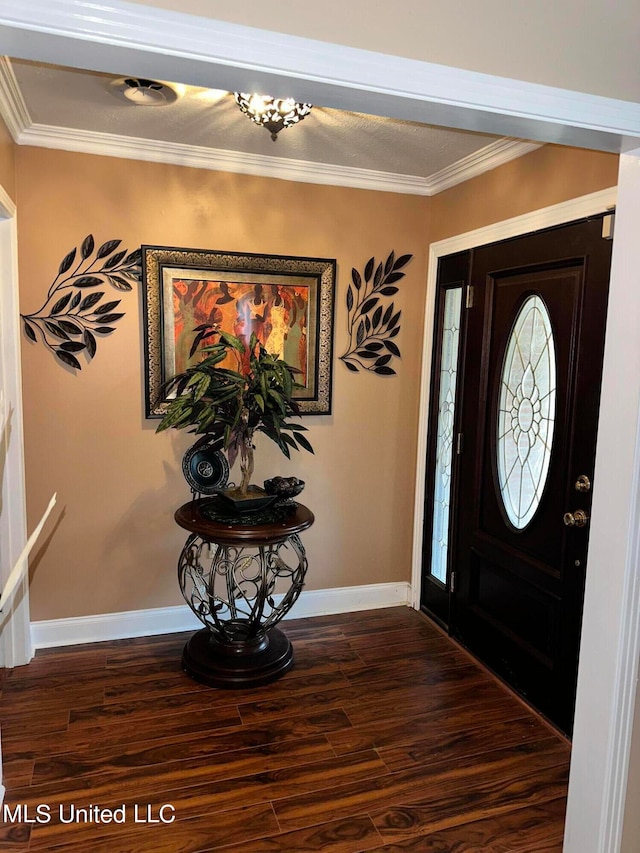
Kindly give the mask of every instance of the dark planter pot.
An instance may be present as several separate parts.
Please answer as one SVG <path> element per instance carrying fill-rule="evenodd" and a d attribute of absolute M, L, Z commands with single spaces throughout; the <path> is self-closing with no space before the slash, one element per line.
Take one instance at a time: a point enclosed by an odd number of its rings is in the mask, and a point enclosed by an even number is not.
<path fill-rule="evenodd" d="M 258 486 L 250 485 L 246 496 L 240 495 L 238 489 L 231 489 L 217 490 L 216 494 L 230 507 L 236 511 L 244 513 L 254 511 L 265 508 L 273 503 L 277 500 L 277 496 L 268 494 Z"/>

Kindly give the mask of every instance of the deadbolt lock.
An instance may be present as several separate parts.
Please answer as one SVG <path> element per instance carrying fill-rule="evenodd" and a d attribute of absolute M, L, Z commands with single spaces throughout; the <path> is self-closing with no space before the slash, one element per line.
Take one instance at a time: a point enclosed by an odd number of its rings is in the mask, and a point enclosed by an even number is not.
<path fill-rule="evenodd" d="M 572 513 L 568 512 L 564 514 L 563 519 L 565 526 L 571 527 L 575 526 L 580 528 L 586 526 L 588 519 L 588 514 L 583 510 L 579 509 Z"/>
<path fill-rule="evenodd" d="M 575 484 L 575 490 L 582 493 L 590 491 L 591 487 L 591 482 L 587 475 L 580 475 Z"/>

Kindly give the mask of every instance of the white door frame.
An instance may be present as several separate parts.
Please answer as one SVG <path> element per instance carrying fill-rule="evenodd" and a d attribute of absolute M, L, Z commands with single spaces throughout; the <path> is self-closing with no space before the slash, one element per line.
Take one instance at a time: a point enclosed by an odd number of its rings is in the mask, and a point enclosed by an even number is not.
<path fill-rule="evenodd" d="M 24 548 L 27 538 L 22 396 L 17 248 L 17 228 L 16 205 L 0 185 L 0 386 L 3 390 L 3 406 L 0 412 L 0 429 L 5 433 L 5 425 L 9 423 L 9 434 L 5 435 L 3 480 L 0 486 L 2 493 L 2 513 L 0 517 L 0 586 L 4 585 L 10 572 Z M 11 667 L 27 663 L 33 656 L 31 641 L 28 588 L 28 579 L 25 578 L 8 608 L 0 613 L 0 666 Z"/>
<path fill-rule="evenodd" d="M 2 391 L 2 405 L 0 409 L 0 454 L 2 458 L 2 482 L 0 486 L 2 509 L 0 516 L 0 587 L 4 586 L 9 573 L 21 554 L 27 538 L 26 507 L 20 345 L 16 205 L 0 185 L 0 387 Z M 0 612 L 0 667 L 11 667 L 27 663 L 33 656 L 31 643 L 28 586 L 28 578 L 24 578 L 7 608 Z M 0 806 L 5 792 L 0 749 Z"/>
<path fill-rule="evenodd" d="M 0 51 L 10 56 L 89 68 L 242 91 L 280 91 L 313 103 L 535 140 L 559 142 L 603 150 L 631 151 L 621 157 L 608 326 L 605 355 L 596 475 L 599 485 L 594 499 L 590 546 L 590 576 L 587 581 L 565 846 L 565 853 L 618 853 L 626 786 L 639 643 L 637 567 L 638 543 L 632 522 L 640 516 L 636 471 L 640 470 L 639 419 L 640 393 L 640 293 L 636 280 L 640 259 L 640 104 L 585 94 L 251 28 L 115 0 L 99 4 L 85 0 L 32 0 L 27 4 L 0 0 Z"/>

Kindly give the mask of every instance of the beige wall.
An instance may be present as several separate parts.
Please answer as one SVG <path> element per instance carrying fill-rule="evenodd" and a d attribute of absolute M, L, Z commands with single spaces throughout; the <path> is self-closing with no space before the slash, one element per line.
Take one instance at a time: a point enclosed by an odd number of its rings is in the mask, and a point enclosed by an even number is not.
<path fill-rule="evenodd" d="M 16 199 L 16 146 L 2 118 L 0 116 L 0 185 L 15 202 Z"/>
<path fill-rule="evenodd" d="M 303 497 L 316 514 L 316 524 L 305 536 L 310 563 L 308 589 L 409 580 L 421 340 L 428 242 L 616 184 L 616 156 L 547 147 L 430 199 L 312 185 L 28 148 L 18 149 L 21 311 L 37 310 L 63 256 L 90 231 L 98 241 L 119 237 L 128 248 L 151 244 L 337 258 L 333 415 L 306 419 L 317 455 L 299 454 L 289 463 L 268 442 L 259 447 L 256 482 L 276 473 L 300 475 L 308 483 Z M 191 435 L 173 432 L 155 435 L 156 422 L 143 419 L 143 366 L 141 300 L 135 293 L 121 295 L 124 316 L 113 335 L 99 340 L 96 359 L 75 375 L 40 346 L 23 341 L 25 431 L 29 522 L 32 528 L 53 491 L 58 490 L 59 522 L 32 564 L 32 615 L 35 620 L 180 604 L 174 568 L 184 536 L 171 520 L 173 512 L 189 495 L 180 470 L 181 457 L 191 442 Z M 381 257 L 392 249 L 415 254 L 396 300 L 404 313 L 399 342 L 404 353 L 397 378 L 350 374 L 338 359 L 346 344 L 344 297 L 352 265 L 360 268 L 371 254 Z"/>
<path fill-rule="evenodd" d="M 454 187 L 433 197 L 430 240 L 434 242 L 579 196 L 617 185 L 618 155 L 548 145 L 478 177 Z"/>
<path fill-rule="evenodd" d="M 404 355 L 396 378 L 352 374 L 335 358 L 333 415 L 306 419 L 316 456 L 300 453 L 289 463 L 269 441 L 259 446 L 255 482 L 276 474 L 296 474 L 308 482 L 303 498 L 316 514 L 316 525 L 304 535 L 310 562 L 308 589 L 409 580 L 421 335 L 426 266 L 428 200 L 418 197 L 319 186 L 23 147 L 18 152 L 20 229 L 19 250 L 22 313 L 38 309 L 63 256 L 91 231 L 98 241 L 119 238 L 131 249 L 145 243 L 175 246 L 337 258 L 338 272 L 335 319 L 335 355 L 341 355 L 346 345 L 345 292 L 353 265 L 361 268 L 369 256 L 383 257 L 390 251 L 415 254 L 396 300 L 404 315 L 398 341 Z M 25 435 L 29 525 L 33 527 L 53 491 L 58 491 L 58 523 L 32 564 L 31 611 L 35 620 L 182 604 L 175 576 L 176 559 L 186 535 L 172 522 L 173 511 L 190 496 L 179 466 L 192 437 L 176 431 L 155 435 L 156 422 L 143 420 L 143 369 L 141 301 L 135 293 L 123 294 L 121 307 L 126 313 L 114 334 L 99 340 L 96 358 L 77 374 L 58 363 L 44 347 L 23 340 Z"/>
<path fill-rule="evenodd" d="M 635 101 L 640 100 L 640 76 L 637 60 L 637 45 L 640 38 L 640 18 L 636 0 L 561 0 L 537 0 L 534 4 L 510 0 L 452 0 L 435 3 L 422 0 L 400 0 L 389 7 L 366 0 L 326 0 L 322 3 L 294 3 L 289 0 L 246 0 L 241 4 L 231 0 L 136 0 L 139 4 L 173 10 L 364 49 L 568 89 Z"/>

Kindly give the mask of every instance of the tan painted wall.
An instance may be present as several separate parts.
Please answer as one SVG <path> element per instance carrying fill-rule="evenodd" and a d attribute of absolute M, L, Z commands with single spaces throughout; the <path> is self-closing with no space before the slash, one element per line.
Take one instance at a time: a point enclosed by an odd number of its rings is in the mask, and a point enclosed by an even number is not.
<path fill-rule="evenodd" d="M 3 188 L 14 201 L 16 200 L 16 146 L 2 118 L 0 116 L 0 184 Z"/>
<path fill-rule="evenodd" d="M 64 254 L 91 231 L 99 241 L 119 237 L 130 249 L 143 243 L 338 258 L 334 355 L 343 353 L 346 342 L 344 296 L 352 265 L 360 268 L 372 253 L 380 257 L 392 249 L 416 255 L 401 286 L 403 360 L 398 378 L 352 375 L 334 358 L 334 408 L 332 416 L 307 419 L 316 455 L 299 454 L 289 463 L 267 442 L 259 449 L 256 482 L 276 473 L 296 474 L 308 482 L 304 497 L 316 514 L 316 524 L 305 536 L 310 559 L 308 589 L 409 580 L 421 336 L 428 242 L 616 184 L 617 157 L 549 146 L 430 199 L 319 186 L 27 148 L 18 149 L 21 311 L 37 310 Z M 30 527 L 36 522 L 52 491 L 58 490 L 61 520 L 33 564 L 31 612 L 36 620 L 180 604 L 174 568 L 184 535 L 172 522 L 172 511 L 189 496 L 180 471 L 180 459 L 192 440 L 187 433 L 154 434 L 156 423 L 143 419 L 143 368 L 141 300 L 126 293 L 121 306 L 127 312 L 112 337 L 101 339 L 95 360 L 75 376 L 41 347 L 23 341 L 23 365 L 28 506 Z"/>
<path fill-rule="evenodd" d="M 640 30 L 640 18 L 636 0 L 561 0 L 537 0 L 534 4 L 510 0 L 451 0 L 437 3 L 420 0 L 399 0 L 391 7 L 366 0 L 326 0 L 322 3 L 294 3 L 289 0 L 246 0 L 242 4 L 231 0 L 136 0 L 141 5 L 163 8 L 364 49 L 579 91 L 635 101 L 640 100 L 640 72 L 636 59 Z"/>
<path fill-rule="evenodd" d="M 399 343 L 404 355 L 397 378 L 352 374 L 335 359 L 333 415 L 306 419 L 316 456 L 300 453 L 289 464 L 269 442 L 259 445 L 255 482 L 276 474 L 296 474 L 308 482 L 303 498 L 316 514 L 316 525 L 304 536 L 310 562 L 308 589 L 409 580 L 421 338 L 426 266 L 428 199 L 319 186 L 22 147 L 18 153 L 20 227 L 19 248 L 22 312 L 37 310 L 63 256 L 91 231 L 98 241 L 121 237 L 128 248 L 149 244 L 338 258 L 338 281 L 335 318 L 335 355 L 343 353 L 346 342 L 345 292 L 353 265 L 361 268 L 370 255 L 385 256 L 392 249 L 415 254 L 396 300 L 404 313 Z M 182 604 L 175 576 L 176 560 L 186 535 L 172 522 L 173 511 L 190 496 L 180 470 L 181 456 L 194 439 L 177 431 L 155 435 L 156 422 L 143 420 L 143 369 L 141 302 L 133 292 L 124 295 L 121 306 L 127 313 L 112 336 L 99 340 L 96 358 L 77 375 L 59 363 L 40 345 L 23 342 L 24 411 L 29 525 L 33 527 L 54 489 L 58 492 L 58 523 L 32 564 L 31 613 L 38 620 Z"/>
<path fill-rule="evenodd" d="M 548 145 L 520 158 L 432 197 L 430 241 L 434 242 L 528 212 L 613 186 L 617 185 L 618 155 Z"/>

